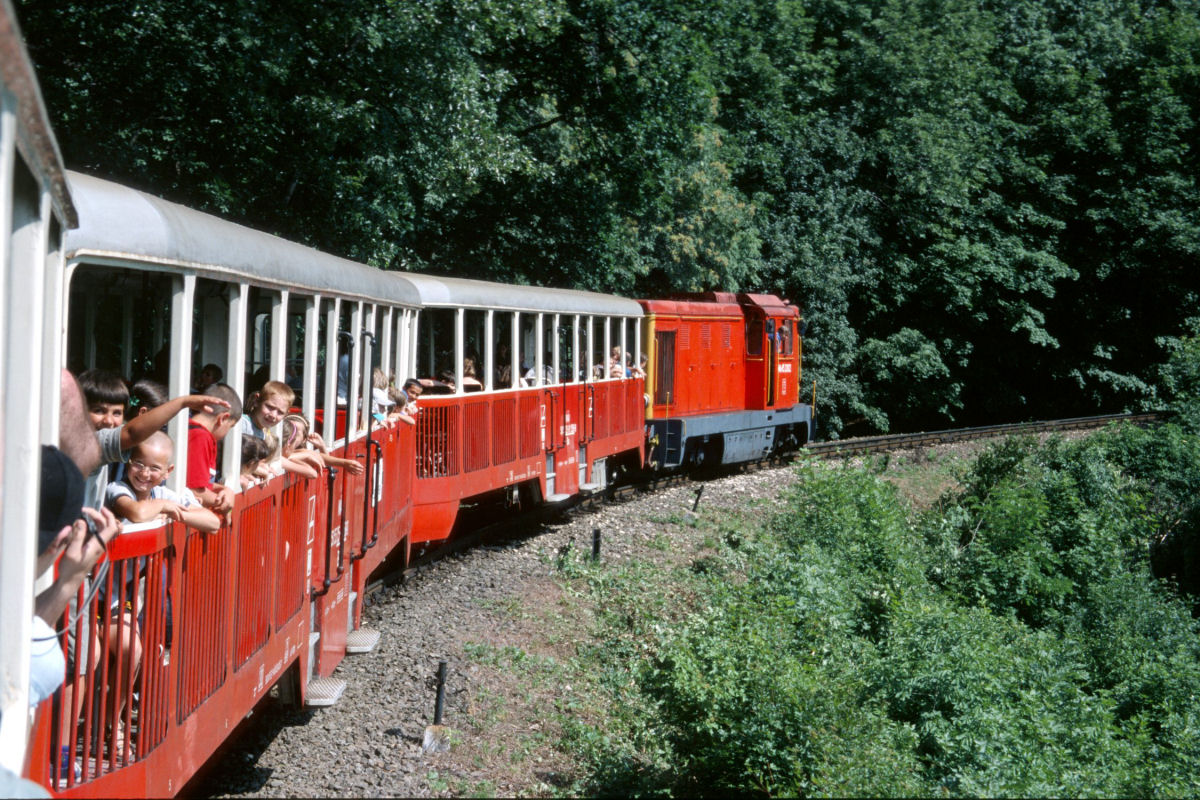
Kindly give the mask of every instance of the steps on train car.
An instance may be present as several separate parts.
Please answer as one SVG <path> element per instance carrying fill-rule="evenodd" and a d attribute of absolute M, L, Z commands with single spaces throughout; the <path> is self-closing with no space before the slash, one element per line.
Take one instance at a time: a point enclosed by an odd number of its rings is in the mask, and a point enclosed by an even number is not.
<path fill-rule="evenodd" d="M 546 497 L 546 503 L 551 504 L 561 503 L 570 499 L 573 495 L 562 493 L 554 493 L 556 494 L 551 494 Z"/>
<path fill-rule="evenodd" d="M 380 638 L 380 631 L 364 628 L 359 629 L 350 631 L 346 637 L 346 652 L 355 654 L 368 653 L 374 649 Z"/>
<path fill-rule="evenodd" d="M 307 685 L 305 705 L 309 707 L 325 707 L 334 705 L 341 697 L 345 690 L 347 685 L 345 680 L 329 677 L 312 679 Z"/>

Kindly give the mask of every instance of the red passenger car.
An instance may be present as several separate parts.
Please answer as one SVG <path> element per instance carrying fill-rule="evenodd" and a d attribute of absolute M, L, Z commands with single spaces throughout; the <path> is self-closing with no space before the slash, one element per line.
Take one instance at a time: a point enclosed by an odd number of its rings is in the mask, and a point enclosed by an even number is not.
<path fill-rule="evenodd" d="M 641 307 L 631 300 L 604 294 L 405 274 L 420 296 L 421 311 L 409 333 L 406 369 L 428 385 L 418 404 L 412 544 L 426 547 L 449 538 L 464 506 L 528 507 L 544 502 L 556 502 L 606 487 L 619 464 L 640 465 L 643 445 L 643 381 L 631 370 L 639 355 Z"/>

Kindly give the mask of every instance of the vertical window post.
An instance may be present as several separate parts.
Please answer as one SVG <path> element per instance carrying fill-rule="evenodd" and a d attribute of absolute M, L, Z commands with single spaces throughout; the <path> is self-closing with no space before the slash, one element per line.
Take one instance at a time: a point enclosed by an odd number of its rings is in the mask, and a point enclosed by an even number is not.
<path fill-rule="evenodd" d="M 324 406 L 325 412 L 322 436 L 331 447 L 336 440 L 338 388 L 338 372 L 340 364 L 340 352 L 338 332 L 341 311 L 339 298 L 333 298 L 326 313 L 326 369 L 324 393 L 325 401 Z"/>
<path fill-rule="evenodd" d="M 543 385 L 543 332 L 544 327 L 543 320 L 543 314 L 539 313 L 534 315 L 536 320 L 535 331 L 535 352 L 534 357 L 535 379 L 534 385 L 539 387 Z"/>
<path fill-rule="evenodd" d="M 363 302 L 352 302 L 352 307 L 348 333 L 350 334 L 351 350 L 349 370 L 347 380 L 346 435 L 346 440 L 351 441 L 357 429 L 359 399 L 359 391 L 361 383 L 361 350 L 359 346 L 359 335 L 363 322 Z"/>
<path fill-rule="evenodd" d="M 454 324 L 454 356 L 455 394 L 463 394 L 463 372 L 465 353 L 465 308 L 459 308 L 455 309 Z"/>
<path fill-rule="evenodd" d="M 302 413 L 309 421 L 314 420 L 316 407 L 316 392 L 319 321 L 321 297 L 318 295 L 306 298 L 304 311 L 305 325 L 304 359 L 302 385 Z"/>
<path fill-rule="evenodd" d="M 229 314 L 225 381 L 245 403 L 245 384 L 244 367 L 246 363 L 247 337 L 246 321 L 250 289 L 246 283 L 230 285 Z M 240 481 L 241 432 L 239 426 L 235 426 L 226 437 L 221 468 L 226 478 L 226 484 L 236 492 L 241 492 Z M 173 479 L 183 472 L 186 479 L 186 470 L 176 469 L 172 474 Z M 177 453 L 177 463 L 186 463 L 186 453 L 182 459 Z M 174 396 L 176 387 L 172 385 L 170 393 Z M 180 439 L 175 437 L 178 452 Z M 190 356 L 190 334 L 187 351 Z"/>
<path fill-rule="evenodd" d="M 483 376 L 484 390 L 490 392 L 495 388 L 494 383 L 495 368 L 494 359 L 495 329 L 494 331 L 495 314 L 494 309 L 487 309 L 486 314 L 485 331 Z"/>

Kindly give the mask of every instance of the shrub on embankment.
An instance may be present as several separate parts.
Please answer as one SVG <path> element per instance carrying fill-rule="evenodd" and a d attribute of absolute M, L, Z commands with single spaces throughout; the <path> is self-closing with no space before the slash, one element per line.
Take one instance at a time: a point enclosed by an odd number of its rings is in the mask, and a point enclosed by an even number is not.
<path fill-rule="evenodd" d="M 805 464 L 787 509 L 768 528 L 731 537 L 699 574 L 696 608 L 679 623 L 659 626 L 648 656 L 633 658 L 645 707 L 637 753 L 599 756 L 590 790 L 701 796 L 751 792 L 774 795 L 1194 796 L 1200 789 L 1200 628 L 1192 615 L 1194 599 L 1173 578 L 1154 576 L 1151 561 L 1185 580 L 1196 515 L 1192 506 L 1200 471 L 1198 439 L 1170 425 L 1150 432 L 1122 426 L 1080 441 L 1010 440 L 986 450 L 953 491 L 928 510 L 915 512 L 872 469 Z"/>

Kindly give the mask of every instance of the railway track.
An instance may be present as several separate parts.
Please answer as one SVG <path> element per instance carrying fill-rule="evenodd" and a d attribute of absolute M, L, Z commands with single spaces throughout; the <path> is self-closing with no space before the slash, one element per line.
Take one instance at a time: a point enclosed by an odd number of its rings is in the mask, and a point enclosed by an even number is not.
<path fill-rule="evenodd" d="M 557 520 L 576 512 L 596 509 L 607 503 L 628 501 L 640 495 L 693 482 L 701 482 L 741 472 L 752 472 L 791 464 L 797 456 L 795 452 L 735 465 L 708 467 L 699 472 L 653 475 L 554 505 L 540 506 L 531 511 L 512 514 L 487 524 L 466 526 L 443 545 L 416 556 L 407 567 L 389 572 L 366 586 L 368 599 L 384 587 L 408 580 L 450 555 L 464 551 L 483 543 L 527 536 L 546 522 Z M 870 453 L 878 453 L 1003 436 L 1097 429 L 1113 422 L 1122 421 L 1144 426 L 1158 423 L 1164 415 L 1154 413 L 1139 414 L 1116 414 L 941 430 L 808 443 L 802 452 L 822 458 L 844 458 Z"/>
<path fill-rule="evenodd" d="M 868 453 L 881 452 L 1003 436 L 1096 429 L 1113 422 L 1122 421 L 1143 426 L 1154 424 L 1162 420 L 1163 415 L 1156 413 L 1117 414 L 953 429 L 808 443 L 805 447 L 805 452 L 822 457 L 846 457 Z"/>

